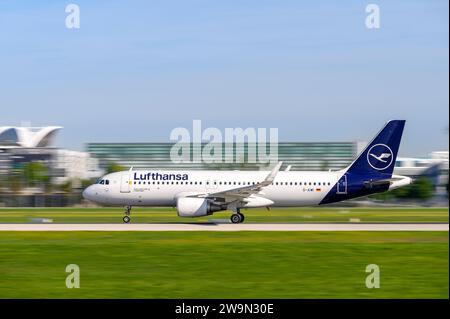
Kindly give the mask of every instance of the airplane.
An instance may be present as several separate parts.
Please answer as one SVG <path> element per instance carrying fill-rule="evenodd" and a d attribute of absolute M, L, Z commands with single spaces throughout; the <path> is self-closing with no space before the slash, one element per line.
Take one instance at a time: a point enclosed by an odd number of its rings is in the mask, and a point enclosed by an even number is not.
<path fill-rule="evenodd" d="M 111 173 L 102 177 L 94 184 L 86 188 L 82 194 L 85 199 L 104 205 L 125 207 L 123 221 L 129 224 L 132 206 L 160 206 L 176 207 L 179 217 L 198 217 L 210 215 L 219 211 L 230 210 L 232 213 L 230 219 L 232 223 L 242 223 L 246 217 L 240 212 L 242 208 L 319 206 L 388 191 L 411 184 L 413 179 L 405 176 L 392 175 L 405 123 L 405 120 L 390 120 L 348 167 L 337 171 L 292 171 L 289 166 L 286 171 L 280 171 L 283 162 L 278 163 L 271 171 L 193 171 L 160 171 L 132 170 Z"/>

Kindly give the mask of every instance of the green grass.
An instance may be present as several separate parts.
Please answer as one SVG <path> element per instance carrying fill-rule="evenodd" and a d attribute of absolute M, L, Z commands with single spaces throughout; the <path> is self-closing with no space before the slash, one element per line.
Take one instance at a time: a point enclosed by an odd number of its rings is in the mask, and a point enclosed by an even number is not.
<path fill-rule="evenodd" d="M 448 232 L 0 232 L 0 298 L 449 298 L 449 265 Z M 79 265 L 81 270 L 81 289 L 67 289 L 65 285 L 65 266 L 73 263 Z M 367 289 L 365 285 L 365 267 L 369 264 L 378 264 L 381 270 L 381 289 Z"/>
<path fill-rule="evenodd" d="M 246 215 L 246 221 L 251 223 L 266 222 L 282 223 L 287 222 L 348 222 L 352 219 L 358 219 L 361 223 L 380 222 L 396 222 L 400 223 L 413 222 L 449 222 L 449 208 L 387 208 L 383 207 L 371 208 L 345 208 L 323 207 L 321 208 L 292 208 L 265 210 L 267 209 L 250 209 L 241 211 Z M 119 208 L 31 208 L 27 209 L 19 208 L 0 208 L 0 223 L 29 223 L 34 218 L 50 218 L 55 223 L 122 223 L 123 209 Z M 132 208 L 132 223 L 197 222 L 206 222 L 212 219 L 228 219 L 231 212 L 220 212 L 210 216 L 192 219 L 181 218 L 177 216 L 176 210 L 172 208 Z"/>

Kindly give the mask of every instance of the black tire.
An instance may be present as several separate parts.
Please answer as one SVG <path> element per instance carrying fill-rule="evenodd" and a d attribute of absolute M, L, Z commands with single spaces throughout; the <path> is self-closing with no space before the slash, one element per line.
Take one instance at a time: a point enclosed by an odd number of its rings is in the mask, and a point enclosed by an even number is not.
<path fill-rule="evenodd" d="M 245 216 L 241 213 L 237 213 L 240 215 L 241 219 L 241 223 L 243 223 L 245 219 Z"/>
<path fill-rule="evenodd" d="M 242 222 L 242 218 L 241 214 L 235 213 L 237 214 L 232 214 L 230 218 L 231 222 L 235 224 L 240 223 Z"/>
<path fill-rule="evenodd" d="M 129 223 L 131 219 L 130 218 L 129 216 L 124 216 L 123 219 L 124 224 L 125 223 Z"/>

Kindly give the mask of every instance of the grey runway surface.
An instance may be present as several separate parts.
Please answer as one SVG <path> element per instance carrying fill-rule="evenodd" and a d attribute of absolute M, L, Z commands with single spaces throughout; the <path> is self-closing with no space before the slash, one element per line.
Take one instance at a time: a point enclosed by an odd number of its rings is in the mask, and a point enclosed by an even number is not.
<path fill-rule="evenodd" d="M 443 224 L 393 224 L 395 223 L 387 224 L 319 224 L 279 224 L 245 223 L 241 224 L 209 223 L 193 223 L 191 224 L 187 223 L 185 224 L 0 224 L 0 231 L 449 231 L 449 224 L 441 223 Z"/>

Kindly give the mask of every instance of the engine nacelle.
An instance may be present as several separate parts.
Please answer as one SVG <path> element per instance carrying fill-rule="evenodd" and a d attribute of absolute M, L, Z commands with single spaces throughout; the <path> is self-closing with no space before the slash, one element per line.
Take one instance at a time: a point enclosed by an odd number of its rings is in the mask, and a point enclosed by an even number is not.
<path fill-rule="evenodd" d="M 202 216 L 211 215 L 212 213 L 227 209 L 221 205 L 217 205 L 206 199 L 202 198 L 182 197 L 177 199 L 177 212 L 180 217 L 198 217 Z"/>

